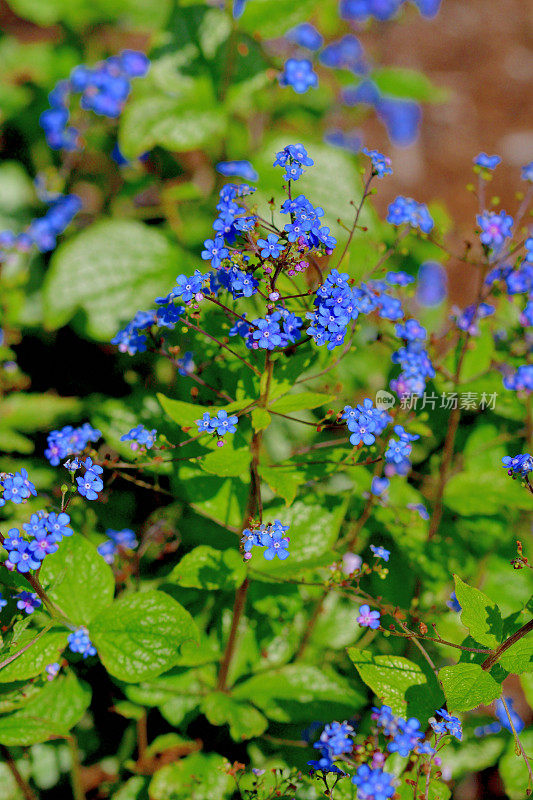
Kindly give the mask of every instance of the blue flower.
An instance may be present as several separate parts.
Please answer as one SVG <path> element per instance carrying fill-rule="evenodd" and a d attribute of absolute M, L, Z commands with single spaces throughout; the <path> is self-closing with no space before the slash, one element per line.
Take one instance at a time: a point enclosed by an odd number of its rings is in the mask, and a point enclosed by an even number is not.
<path fill-rule="evenodd" d="M 289 539 L 283 536 L 284 530 L 288 529 L 281 526 L 274 525 L 261 535 L 261 545 L 267 548 L 264 552 L 265 559 L 271 561 L 277 556 L 280 560 L 285 560 L 289 555 L 288 549 L 289 545 Z"/>
<path fill-rule="evenodd" d="M 477 215 L 476 220 L 481 229 L 480 240 L 482 244 L 493 249 L 499 249 L 502 245 L 505 239 L 512 236 L 513 218 L 503 210 L 497 213 L 489 211 L 484 211 L 481 215 Z"/>
<path fill-rule="evenodd" d="M 372 480 L 371 489 L 372 494 L 379 496 L 387 489 L 390 483 L 389 479 L 385 477 L 374 476 Z"/>
<path fill-rule="evenodd" d="M 1 594 L 0 592 L 0 610 L 6 606 L 7 606 L 8 602 L 9 601 L 5 600 Z"/>
<path fill-rule="evenodd" d="M 518 734 L 525 728 L 525 724 L 523 720 L 513 708 L 514 700 L 510 697 L 506 697 L 505 699 L 509 712 L 509 716 L 501 699 L 496 700 L 496 716 L 503 727 L 512 732 L 512 727 L 509 718 L 510 715 L 513 726 Z"/>
<path fill-rule="evenodd" d="M 96 442 L 101 436 L 101 432 L 93 428 L 86 422 L 84 425 L 78 428 L 74 428 L 71 426 L 66 426 L 60 430 L 52 431 L 47 438 L 47 448 L 44 453 L 46 457 L 53 466 L 57 466 L 65 458 L 70 455 L 75 455 L 81 453 L 85 448 L 89 442 Z"/>
<path fill-rule="evenodd" d="M 217 235 L 214 240 L 210 239 L 205 240 L 204 245 L 204 249 L 201 254 L 202 260 L 210 260 L 212 265 L 215 269 L 219 268 L 223 259 L 229 258 L 229 252 L 224 244 L 224 240 L 222 236 Z"/>
<path fill-rule="evenodd" d="M 219 162 L 216 166 L 216 170 L 221 174 L 228 177 L 241 177 L 246 180 L 257 181 L 259 177 L 257 172 L 249 161 L 245 160 L 234 160 L 232 161 Z"/>
<path fill-rule="evenodd" d="M 132 450 L 137 450 L 140 446 L 146 449 L 152 448 L 157 437 L 157 433 L 156 429 L 148 430 L 141 423 L 127 433 L 121 436 L 120 441 L 132 441 L 130 446 Z"/>
<path fill-rule="evenodd" d="M 208 412 L 204 412 L 204 413 L 201 419 L 195 421 L 197 425 L 199 432 L 211 432 L 212 428 L 211 427 L 211 418 Z"/>
<path fill-rule="evenodd" d="M 449 608 L 455 612 L 459 613 L 463 610 L 457 599 L 455 591 L 452 591 L 449 601 L 448 600 L 446 604 Z"/>
<path fill-rule="evenodd" d="M 376 150 L 369 150 L 366 148 L 362 148 L 362 152 L 370 158 L 373 171 L 378 178 L 383 178 L 385 175 L 392 174 L 391 163 L 391 159 Z"/>
<path fill-rule="evenodd" d="M 45 520 L 45 528 L 53 536 L 53 541 L 58 542 L 65 536 L 69 537 L 73 535 L 73 532 L 70 526 L 70 516 L 64 512 L 57 513 L 53 512 L 48 514 Z"/>
<path fill-rule="evenodd" d="M 218 411 L 215 417 L 211 421 L 211 427 L 219 436 L 223 436 L 227 433 L 235 433 L 238 421 L 238 417 L 235 415 L 228 416 L 227 410 L 223 409 Z"/>
<path fill-rule="evenodd" d="M 277 322 L 272 322 L 265 319 L 258 319 L 254 321 L 255 328 L 252 333 L 252 338 L 257 347 L 263 349 L 271 350 L 278 346 L 280 346 L 282 342 L 280 326 Z"/>
<path fill-rule="evenodd" d="M 301 24 L 292 29 L 286 34 L 286 38 L 290 41 L 300 46 L 313 51 L 320 49 L 323 42 L 323 37 L 311 23 L 302 23 Z"/>
<path fill-rule="evenodd" d="M 174 295 L 181 298 L 184 303 L 188 303 L 199 293 L 201 293 L 204 276 L 199 270 L 195 270 L 194 276 L 179 275 L 176 280 L 176 286 L 173 291 Z M 227 257 L 229 253 L 223 246 L 223 238 L 218 236 L 213 240 L 206 240 L 203 245 L 207 248 L 202 253 L 202 259 L 211 258 L 213 267 L 217 268 L 220 264 L 220 259 Z M 207 257 L 204 253 L 208 253 Z"/>
<path fill-rule="evenodd" d="M 526 165 L 522 167 L 521 175 L 522 179 L 533 183 L 533 160 Z"/>
<path fill-rule="evenodd" d="M 357 768 L 357 772 L 351 779 L 353 784 L 357 786 L 359 798 L 365 798 L 365 800 L 387 800 L 395 793 L 394 779 L 393 775 L 385 772 L 381 769 L 373 769 L 366 764 L 362 764 Z"/>
<path fill-rule="evenodd" d="M 370 606 L 368 604 L 364 604 L 359 608 L 358 613 L 357 622 L 362 627 L 368 627 L 372 629 L 377 629 L 380 625 L 380 612 L 376 610 L 370 610 Z"/>
<path fill-rule="evenodd" d="M 443 267 L 437 262 L 425 262 L 419 267 L 416 295 L 417 302 L 422 306 L 427 307 L 431 307 L 439 305 L 444 299 L 447 293 L 447 274 Z"/>
<path fill-rule="evenodd" d="M 81 626 L 68 636 L 68 644 L 69 648 L 72 652 L 81 654 L 84 659 L 90 656 L 96 655 L 97 652 L 89 638 L 88 631 L 85 627 Z"/>
<path fill-rule="evenodd" d="M 258 239 L 257 244 L 260 249 L 260 254 L 262 258 L 278 258 L 280 254 L 285 247 L 284 243 L 280 241 L 279 237 L 274 234 L 268 234 L 267 239 Z"/>
<path fill-rule="evenodd" d="M 502 466 L 507 470 L 509 475 L 517 474 L 516 475 L 524 476 L 533 471 L 533 455 L 527 454 L 521 454 L 511 457 L 507 456 L 502 458 Z"/>
<path fill-rule="evenodd" d="M 298 93 L 305 93 L 309 88 L 318 86 L 318 78 L 316 74 L 313 70 L 312 63 L 306 59 L 300 59 L 290 58 L 285 63 L 283 71 L 279 77 L 279 81 L 282 86 L 290 86 Z"/>
<path fill-rule="evenodd" d="M 326 725 L 320 736 L 319 741 L 315 743 L 314 747 L 318 749 L 326 749 L 331 757 L 342 755 L 350 752 L 353 747 L 353 741 L 351 737 L 354 728 L 345 721 L 342 723 L 336 722 Z"/>
<path fill-rule="evenodd" d="M 399 464 L 408 459 L 411 451 L 411 445 L 407 442 L 401 440 L 397 441 L 393 438 L 391 438 L 388 443 L 388 447 L 384 454 L 387 461 L 395 464 Z"/>
<path fill-rule="evenodd" d="M 370 548 L 373 553 L 375 558 L 382 558 L 385 562 L 389 562 L 390 551 L 386 550 L 383 546 L 375 546 L 371 544 Z"/>
<path fill-rule="evenodd" d="M 494 155 L 490 156 L 483 152 L 480 152 L 473 161 L 475 165 L 486 169 L 493 170 L 501 163 L 501 159 L 498 155 Z"/>
<path fill-rule="evenodd" d="M 33 611 L 41 606 L 42 602 L 36 593 L 32 593 L 27 591 L 22 591 L 15 595 L 17 609 L 25 611 L 28 615 L 33 613 Z"/>
<path fill-rule="evenodd" d="M 414 227 L 418 227 L 423 233 L 429 233 L 432 229 L 434 224 L 426 206 L 417 202 L 411 198 L 399 196 L 389 206 L 388 210 L 387 221 L 394 225 L 400 225 L 406 223 Z"/>
<path fill-rule="evenodd" d="M 89 500 L 93 500 L 98 498 L 98 494 L 103 488 L 103 482 L 95 473 L 88 469 L 83 477 L 77 477 L 76 480 L 78 487 L 78 491 L 80 495 L 84 496 Z"/>
<path fill-rule="evenodd" d="M 22 539 L 15 549 L 10 550 L 8 558 L 4 563 L 7 567 L 15 568 L 18 572 L 23 574 L 28 572 L 32 569 L 38 569 L 41 565 L 41 560 L 37 558 L 30 547 L 30 543 Z M 6 545 L 4 542 L 4 548 Z"/>

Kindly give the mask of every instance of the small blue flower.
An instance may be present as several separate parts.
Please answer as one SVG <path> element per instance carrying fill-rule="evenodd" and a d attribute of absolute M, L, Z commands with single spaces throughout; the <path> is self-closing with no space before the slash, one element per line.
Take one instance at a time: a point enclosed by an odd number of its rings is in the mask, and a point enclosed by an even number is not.
<path fill-rule="evenodd" d="M 376 610 L 370 610 L 370 606 L 368 604 L 364 604 L 359 608 L 357 620 L 358 624 L 362 627 L 368 627 L 375 630 L 380 627 L 380 612 Z"/>
<path fill-rule="evenodd" d="M 375 546 L 371 544 L 370 548 L 373 553 L 375 558 L 382 558 L 385 562 L 389 562 L 390 551 L 386 550 L 383 546 Z"/>
<path fill-rule="evenodd" d="M 501 159 L 498 155 L 494 155 L 490 156 L 483 152 L 480 152 L 474 160 L 474 164 L 485 169 L 493 170 L 501 163 Z"/>
<path fill-rule="evenodd" d="M 41 606 L 42 602 L 36 593 L 32 593 L 27 591 L 22 591 L 15 596 L 17 608 L 24 611 L 28 615 L 33 613 L 33 611 Z"/>
<path fill-rule="evenodd" d="M 214 240 L 212 239 L 207 239 L 204 243 L 204 249 L 201 254 L 202 260 L 210 260 L 213 268 L 218 269 L 220 266 L 223 260 L 229 257 L 229 251 L 225 246 L 223 237 L 217 235 Z"/>
<path fill-rule="evenodd" d="M 280 239 L 274 234 L 268 234 L 267 239 L 258 239 L 257 244 L 260 249 L 260 254 L 262 258 L 278 258 L 285 246 L 283 242 L 280 243 Z"/>
<path fill-rule="evenodd" d="M 382 178 L 386 175 L 392 174 L 391 159 L 376 150 L 369 150 L 363 146 L 362 152 L 370 158 L 373 172 L 375 173 L 378 178 Z"/>
<path fill-rule="evenodd" d="M 211 429 L 216 432 L 219 436 L 223 436 L 227 433 L 235 433 L 238 422 L 238 417 L 235 415 L 229 415 L 225 409 L 218 411 L 215 417 L 211 421 Z"/>
<path fill-rule="evenodd" d="M 313 70 L 312 63 L 306 59 L 299 59 L 291 58 L 286 61 L 282 72 L 279 77 L 279 81 L 282 86 L 290 86 L 298 93 L 305 93 L 309 88 L 318 86 L 318 78 L 316 74 Z"/>
<path fill-rule="evenodd" d="M 88 631 L 85 627 L 81 626 L 68 636 L 68 644 L 69 648 L 72 652 L 81 654 L 84 659 L 90 656 L 96 655 L 97 652 L 89 638 Z"/>
<path fill-rule="evenodd" d="M 261 545 L 267 548 L 264 553 L 265 559 L 271 561 L 277 556 L 280 560 L 285 560 L 289 555 L 288 549 L 289 545 L 289 539 L 283 536 L 283 530 L 277 528 L 271 527 L 271 529 L 261 535 Z"/>

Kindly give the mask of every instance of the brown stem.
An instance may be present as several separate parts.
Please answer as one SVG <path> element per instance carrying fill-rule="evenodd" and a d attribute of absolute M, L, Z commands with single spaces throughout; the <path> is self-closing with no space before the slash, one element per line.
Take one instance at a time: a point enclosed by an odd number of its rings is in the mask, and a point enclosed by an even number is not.
<path fill-rule="evenodd" d="M 226 691 L 228 675 L 234 653 L 239 625 L 244 611 L 249 583 L 249 579 L 247 575 L 243 582 L 236 592 L 231 627 L 225 650 L 220 666 L 217 682 L 217 688 L 222 691 Z M 258 431 L 253 434 L 251 442 L 250 481 L 250 488 L 242 528 L 243 529 L 248 525 L 251 517 L 257 512 L 261 523 L 263 514 L 261 491 L 261 485 L 259 473 L 259 458 L 263 435 L 263 431 Z M 260 405 L 267 406 L 273 371 L 273 363 L 270 357 L 270 352 L 267 350 L 265 358 L 266 383 L 260 397 Z"/>
<path fill-rule="evenodd" d="M 322 612 L 324 603 L 329 593 L 329 587 L 324 589 L 322 594 L 316 603 L 312 613 L 306 625 L 306 627 L 298 648 L 293 658 L 293 661 L 297 661 L 302 658 L 306 650 L 312 635 L 315 626 Z"/>
<path fill-rule="evenodd" d="M 523 626 L 498 647 L 495 651 L 490 654 L 481 666 L 483 670 L 487 671 L 491 669 L 492 667 L 509 648 L 518 641 L 533 630 L 533 619 L 532 619 Z"/>
<path fill-rule="evenodd" d="M 375 173 L 371 172 L 364 186 L 363 195 L 359 204 L 356 210 L 355 218 L 344 249 L 336 266 L 337 271 L 339 269 L 347 253 L 353 238 L 364 202 L 369 193 L 368 189 Z"/>
<path fill-rule="evenodd" d="M 19 771 L 8 749 L 4 745 L 0 745 L 0 754 L 5 762 L 22 794 L 26 800 L 38 800 L 37 796 L 22 776 Z"/>

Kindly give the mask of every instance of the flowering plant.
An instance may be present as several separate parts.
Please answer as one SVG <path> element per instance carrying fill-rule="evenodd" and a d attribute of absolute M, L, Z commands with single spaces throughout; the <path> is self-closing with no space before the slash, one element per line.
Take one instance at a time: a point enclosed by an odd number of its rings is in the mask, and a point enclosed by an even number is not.
<path fill-rule="evenodd" d="M 382 74 L 366 63 L 355 33 L 328 39 L 291 3 L 279 2 L 289 33 L 276 46 L 260 0 L 236 1 L 224 9 L 198 3 L 152 21 L 130 8 L 170 42 L 149 57 L 130 46 L 96 63 L 78 65 L 51 88 L 39 122 L 55 159 L 34 183 L 47 212 L 20 227 L 15 219 L 0 235 L 1 256 L 0 493 L 0 753 L 11 798 L 91 796 L 141 800 L 319 798 L 446 800 L 469 772 L 497 765 L 510 799 L 531 789 L 530 736 L 518 706 L 532 692 L 533 636 L 530 565 L 522 543 L 533 501 L 530 329 L 533 323 L 533 239 L 527 226 L 533 169 L 524 165 L 522 190 L 511 215 L 485 199 L 501 158 L 481 153 L 474 158 L 472 222 L 466 248 L 454 249 L 450 221 L 440 207 L 388 191 L 395 159 L 323 129 L 326 141 L 292 124 L 284 97 L 322 91 L 322 69 L 349 69 L 358 80 L 349 103 L 374 108 L 394 144 L 412 142 L 421 119 L 418 105 L 388 98 Z M 367 24 L 414 12 L 432 18 L 440 2 L 346 2 L 330 14 L 336 23 Z M 80 347 L 58 362 L 56 391 L 25 358 L 24 341 L 53 330 L 61 354 L 60 328 Z M 261 145 L 244 146 L 250 99 L 265 88 L 282 110 L 279 132 L 263 131 Z M 474 294 L 466 306 L 449 308 L 445 263 L 458 264 L 474 278 Z M 91 156 L 111 152 L 103 188 L 91 174 Z M 388 197 L 386 214 L 377 214 L 373 194 Z M 293 47 L 320 53 L 318 67 Z M 272 75 L 271 59 L 286 55 Z M 88 385 L 86 358 L 95 368 Z"/>

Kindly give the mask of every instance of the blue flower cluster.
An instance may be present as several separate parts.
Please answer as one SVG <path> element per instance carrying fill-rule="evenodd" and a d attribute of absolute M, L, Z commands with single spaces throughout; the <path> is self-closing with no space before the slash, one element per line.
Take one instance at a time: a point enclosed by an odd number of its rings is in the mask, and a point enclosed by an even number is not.
<path fill-rule="evenodd" d="M 382 178 L 386 175 L 392 174 L 391 159 L 376 150 L 369 150 L 363 146 L 362 152 L 370 158 L 372 166 L 372 170 L 378 178 Z"/>
<path fill-rule="evenodd" d="M 317 290 L 314 302 L 317 311 L 308 313 L 311 324 L 307 332 L 314 340 L 317 345 L 327 345 L 327 349 L 331 350 L 344 343 L 345 336 L 350 322 L 357 319 L 359 310 L 356 300 L 355 293 L 348 284 L 349 277 L 348 273 L 340 273 L 334 268 L 327 277 L 323 285 Z"/>
<path fill-rule="evenodd" d="M 390 551 L 386 550 L 383 546 L 376 546 L 370 543 L 370 548 L 375 558 L 382 559 L 388 563 L 390 555 Z"/>
<path fill-rule="evenodd" d="M 79 65 L 72 70 L 70 78 L 59 82 L 49 95 L 50 108 L 42 113 L 39 122 L 45 133 L 48 145 L 55 150 L 63 149 L 73 150 L 78 148 L 78 131 L 69 125 L 69 105 L 71 94 L 81 93 L 80 105 L 84 109 L 89 109 L 100 115 L 115 118 L 119 116 L 131 90 L 131 78 L 145 76 L 149 68 L 149 60 L 144 53 L 125 49 L 117 56 L 113 56 L 101 62 L 94 67 Z"/>
<path fill-rule="evenodd" d="M 8 553 L 8 558 L 4 563 L 7 568 L 24 574 L 33 569 L 38 569 L 47 555 L 57 551 L 57 546 L 65 536 L 70 536 L 74 533 L 70 527 L 70 519 L 69 514 L 41 511 L 32 514 L 28 523 L 23 523 L 24 535 L 16 528 L 11 528 L 3 542 L 3 547 Z"/>
<path fill-rule="evenodd" d="M 528 364 L 519 366 L 516 372 L 508 375 L 504 377 L 503 382 L 506 389 L 517 391 L 533 391 L 533 364 Z"/>
<path fill-rule="evenodd" d="M 420 721 L 414 717 L 407 720 L 401 717 L 396 717 L 389 706 L 384 705 L 380 709 L 373 707 L 372 712 L 372 718 L 378 727 L 390 740 L 387 746 L 388 751 L 392 753 L 397 752 L 401 757 L 406 757 L 412 752 L 419 754 L 432 754 L 436 751 L 426 742 L 424 742 L 424 732 L 421 728 Z"/>
<path fill-rule="evenodd" d="M 408 223 L 411 227 L 418 228 L 424 233 L 429 234 L 435 224 L 426 206 L 410 198 L 399 196 L 388 206 L 387 222 L 397 226 Z"/>
<path fill-rule="evenodd" d="M 380 21 L 384 21 L 388 20 L 397 14 L 402 5 L 406 4 L 408 0 L 341 0 L 340 9 L 341 16 L 346 19 L 356 21 L 366 21 L 370 16 Z M 442 0 L 411 0 L 417 7 L 422 15 L 429 18 L 433 17 L 438 13 Z"/>
<path fill-rule="evenodd" d="M 325 773 L 333 772 L 339 774 L 345 774 L 333 763 L 336 757 L 351 753 L 353 746 L 353 741 L 352 736 L 354 728 L 345 721 L 342 723 L 336 722 L 326 725 L 320 736 L 318 741 L 314 743 L 313 747 L 319 751 L 320 755 L 319 759 L 307 761 L 308 765 L 315 771 L 321 771 Z"/>
<path fill-rule="evenodd" d="M 53 250 L 57 243 L 57 236 L 64 231 L 81 208 L 83 204 L 78 196 L 69 194 L 56 196 L 51 200 L 48 210 L 42 217 L 32 220 L 25 232 L 17 235 L 9 230 L 0 231 L 0 263 L 6 259 L 6 252 L 12 250 L 20 252 L 29 252 L 34 245 L 41 252 L 47 252 Z"/>
<path fill-rule="evenodd" d="M 376 439 L 385 429 L 392 419 L 385 411 L 375 408 L 371 400 L 367 397 L 362 404 L 358 404 L 355 408 L 346 405 L 341 418 L 345 420 L 349 431 L 351 432 L 350 443 L 354 446 L 364 445 L 369 446 L 374 443 Z"/>
<path fill-rule="evenodd" d="M 93 463 L 92 458 L 88 457 L 83 462 L 72 464 L 78 469 L 82 466 L 85 470 L 84 475 L 76 477 L 77 489 L 78 493 L 90 500 L 94 500 L 98 498 L 98 494 L 103 488 L 103 480 L 99 477 L 103 472 L 103 467 Z"/>
<path fill-rule="evenodd" d="M 502 466 L 507 470 L 509 475 L 512 476 L 516 475 L 523 477 L 533 471 L 533 455 L 527 454 L 518 454 L 513 457 L 507 456 L 502 458 Z"/>
<path fill-rule="evenodd" d="M 298 180 L 303 173 L 302 166 L 314 166 L 314 161 L 308 155 L 306 149 L 300 144 L 286 146 L 282 151 L 277 153 L 273 166 L 280 166 L 285 168 L 285 180 Z"/>
<path fill-rule="evenodd" d="M 109 538 L 97 547 L 98 552 L 110 566 L 114 561 L 116 554 L 122 551 L 132 551 L 137 547 L 138 543 L 134 532 L 130 529 L 125 529 L 118 531 L 107 529 L 106 534 Z"/>
<path fill-rule="evenodd" d="M 66 426 L 60 430 L 55 430 L 50 433 L 47 438 L 47 447 L 44 452 L 46 457 L 52 466 L 57 466 L 65 458 L 72 455 L 77 455 L 83 452 L 89 442 L 96 442 L 102 435 L 100 431 L 91 427 L 89 423 L 85 423 L 81 427 L 75 428 L 71 426 Z"/>
<path fill-rule="evenodd" d="M 82 626 L 78 628 L 68 636 L 68 644 L 69 648 L 72 652 L 81 654 L 84 659 L 90 656 L 93 656 L 97 654 L 96 649 L 90 640 L 87 628 Z"/>
<path fill-rule="evenodd" d="M 429 721 L 432 728 L 438 736 L 450 735 L 461 741 L 463 735 L 461 722 L 458 717 L 449 714 L 448 710 L 441 708 L 435 713 L 441 717 L 441 721 L 437 721 L 436 718 L 431 718 Z"/>
<path fill-rule="evenodd" d="M 336 240 L 330 233 L 330 228 L 321 224 L 321 219 L 324 215 L 324 210 L 320 207 L 313 207 L 312 203 L 303 194 L 295 198 L 286 200 L 282 205 L 281 214 L 290 214 L 292 221 L 284 226 L 289 242 L 296 242 L 301 249 L 310 248 L 317 248 L 323 245 L 327 254 L 331 253 L 336 246 Z"/>
<path fill-rule="evenodd" d="M 395 425 L 394 431 L 398 439 L 392 438 L 389 440 L 387 449 L 384 454 L 386 464 L 385 471 L 388 476 L 395 474 L 406 475 L 410 470 L 411 466 L 409 458 L 412 448 L 411 442 L 419 438 L 418 435 L 411 434 L 404 430 L 403 426 Z"/>
<path fill-rule="evenodd" d="M 0 489 L 2 493 L 0 496 L 0 508 L 8 501 L 18 505 L 30 497 L 30 495 L 37 496 L 35 485 L 29 480 L 27 469 L 21 468 L 21 470 L 15 473 L 0 473 Z"/>
<path fill-rule="evenodd" d="M 358 798 L 361 800 L 387 800 L 395 793 L 394 775 L 383 771 L 381 768 L 372 768 L 367 764 L 363 764 L 358 767 L 355 775 L 351 779 L 353 784 L 357 786 L 358 792 Z"/>
<path fill-rule="evenodd" d="M 259 318 L 253 320 L 245 333 L 245 343 L 248 349 L 259 349 L 272 350 L 278 347 L 286 347 L 300 339 L 303 320 L 294 314 L 289 312 L 284 307 L 279 310 L 275 309 L 263 319 Z"/>
<path fill-rule="evenodd" d="M 398 395 L 409 394 L 421 395 L 424 391 L 427 380 L 435 377 L 435 370 L 425 349 L 421 343 L 428 337 L 425 330 L 415 319 L 410 319 L 396 326 L 396 333 L 398 337 L 403 339 L 406 344 L 393 353 L 392 358 L 393 363 L 401 365 L 401 374 L 390 382 L 390 386 Z"/>
<path fill-rule="evenodd" d="M 451 316 L 455 321 L 456 326 L 461 330 L 468 332 L 472 337 L 479 334 L 478 320 L 490 316 L 495 313 L 495 307 L 489 304 L 482 302 L 482 303 L 470 305 L 461 312 L 454 306 L 451 310 L 455 313 Z"/>
<path fill-rule="evenodd" d="M 148 430 L 141 423 L 133 428 L 127 433 L 121 436 L 120 441 L 131 441 L 130 449 L 135 450 L 140 448 L 144 450 L 152 448 L 157 437 L 157 433 L 156 429 Z"/>
<path fill-rule="evenodd" d="M 259 546 L 267 548 L 263 554 L 266 560 L 270 561 L 277 557 L 281 560 L 284 560 L 290 555 L 288 550 L 290 539 L 284 535 L 289 529 L 290 526 L 284 526 L 279 520 L 275 520 L 267 525 L 261 524 L 258 529 L 252 530 L 247 528 L 243 530 L 241 541 L 243 547 L 245 560 L 249 560 L 252 556 L 251 550 L 255 546 Z"/>
<path fill-rule="evenodd" d="M 238 422 L 238 415 L 229 415 L 225 409 L 220 409 L 213 418 L 209 413 L 205 411 L 201 419 L 195 420 L 200 433 L 206 433 L 215 434 L 219 437 L 222 437 L 228 433 L 235 433 Z"/>
<path fill-rule="evenodd" d="M 498 251 L 502 246 L 506 238 L 511 237 L 514 219 L 503 210 L 497 213 L 490 211 L 484 211 L 481 215 L 477 215 L 476 220 L 481 230 L 480 235 L 480 241 L 486 247 Z"/>

